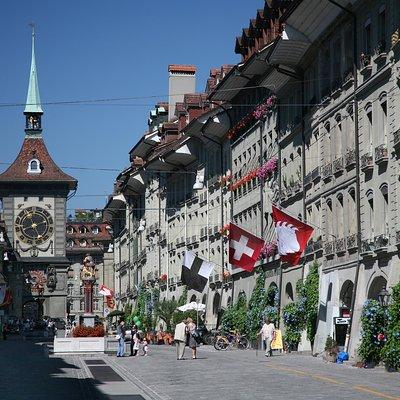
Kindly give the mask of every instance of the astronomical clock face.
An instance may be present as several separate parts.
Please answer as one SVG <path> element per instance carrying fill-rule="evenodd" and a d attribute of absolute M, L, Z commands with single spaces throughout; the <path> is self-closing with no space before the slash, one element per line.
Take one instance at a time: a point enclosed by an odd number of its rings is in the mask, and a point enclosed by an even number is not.
<path fill-rule="evenodd" d="M 52 234 L 54 229 L 53 224 L 53 220 L 49 212 L 42 208 L 38 207 L 28 207 L 20 212 L 15 221 L 15 229 L 18 239 L 27 244 L 34 245 L 38 245 L 48 241 Z"/>

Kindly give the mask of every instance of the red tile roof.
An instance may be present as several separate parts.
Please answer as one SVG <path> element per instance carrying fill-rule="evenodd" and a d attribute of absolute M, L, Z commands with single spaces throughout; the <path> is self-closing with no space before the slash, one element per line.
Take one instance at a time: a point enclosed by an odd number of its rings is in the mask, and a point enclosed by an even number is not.
<path fill-rule="evenodd" d="M 168 71 L 171 72 L 180 72 L 191 73 L 195 73 L 196 71 L 196 66 L 192 65 L 182 65 L 172 64 L 168 66 Z"/>
<path fill-rule="evenodd" d="M 75 189 L 77 185 L 77 180 L 74 178 L 66 174 L 55 164 L 50 155 L 42 138 L 29 138 L 25 138 L 19 154 L 15 160 L 7 170 L 0 175 L 0 182 L 23 182 L 27 183 L 48 182 L 56 182 L 65 183 L 71 189 Z M 29 160 L 38 159 L 41 165 L 42 171 L 40 174 L 31 174 L 27 172 Z"/>

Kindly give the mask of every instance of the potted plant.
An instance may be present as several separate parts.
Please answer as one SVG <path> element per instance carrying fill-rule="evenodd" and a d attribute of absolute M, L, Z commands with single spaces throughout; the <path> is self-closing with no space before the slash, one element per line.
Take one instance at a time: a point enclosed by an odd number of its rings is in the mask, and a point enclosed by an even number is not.
<path fill-rule="evenodd" d="M 337 343 L 336 342 L 329 334 L 326 340 L 325 347 L 324 360 L 330 362 L 336 362 L 338 352 L 339 352 Z"/>

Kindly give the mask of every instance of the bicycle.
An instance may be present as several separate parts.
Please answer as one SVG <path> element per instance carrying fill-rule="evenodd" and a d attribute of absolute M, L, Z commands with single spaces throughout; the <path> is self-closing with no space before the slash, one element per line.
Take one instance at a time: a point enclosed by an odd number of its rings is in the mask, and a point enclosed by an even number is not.
<path fill-rule="evenodd" d="M 239 333 L 229 333 L 225 335 L 219 335 L 216 339 L 214 344 L 214 348 L 219 351 L 222 350 L 224 351 L 228 349 L 236 348 L 240 350 L 245 350 L 250 347 L 250 343 L 248 339 L 243 335 Z"/>

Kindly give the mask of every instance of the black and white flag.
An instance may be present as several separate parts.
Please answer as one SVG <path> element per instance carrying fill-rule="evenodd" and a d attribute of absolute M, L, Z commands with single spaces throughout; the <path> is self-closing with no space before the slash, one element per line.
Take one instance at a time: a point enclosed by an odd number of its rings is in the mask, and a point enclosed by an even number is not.
<path fill-rule="evenodd" d="M 182 269 L 181 281 L 186 285 L 187 285 L 188 289 L 192 289 L 201 292 L 203 291 L 206 285 L 210 275 L 215 265 L 198 257 L 191 251 L 185 251 L 184 263 Z"/>

